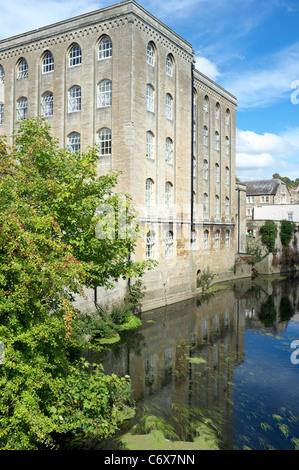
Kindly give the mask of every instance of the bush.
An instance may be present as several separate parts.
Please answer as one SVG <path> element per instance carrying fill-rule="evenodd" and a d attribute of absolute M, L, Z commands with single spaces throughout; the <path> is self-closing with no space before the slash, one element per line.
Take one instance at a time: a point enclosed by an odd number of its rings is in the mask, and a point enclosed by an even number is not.
<path fill-rule="evenodd" d="M 267 248 L 269 253 L 273 252 L 273 251 L 275 244 L 277 233 L 277 228 L 275 222 L 271 220 L 267 220 L 263 226 L 260 229 L 261 236 L 262 242 Z"/>
<path fill-rule="evenodd" d="M 282 220 L 280 226 L 280 238 L 283 246 L 288 246 L 294 232 L 296 228 L 296 224 L 294 222 L 286 220 Z"/>

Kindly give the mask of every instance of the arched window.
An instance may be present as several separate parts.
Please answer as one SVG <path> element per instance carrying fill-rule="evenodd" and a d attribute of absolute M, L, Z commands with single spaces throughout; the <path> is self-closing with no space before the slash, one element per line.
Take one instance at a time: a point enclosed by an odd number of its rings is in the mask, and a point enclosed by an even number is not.
<path fill-rule="evenodd" d="M 3 84 L 4 82 L 5 74 L 4 69 L 2 65 L 0 65 L 0 84 Z"/>
<path fill-rule="evenodd" d="M 206 193 L 204 193 L 203 198 L 203 210 L 204 214 L 207 214 L 208 212 L 208 194 Z"/>
<path fill-rule="evenodd" d="M 172 139 L 168 137 L 167 139 L 166 137 L 166 141 L 165 156 L 165 161 L 168 163 L 172 163 L 173 157 L 172 159 L 173 151 L 173 143 Z"/>
<path fill-rule="evenodd" d="M 205 159 L 203 163 L 203 178 L 204 180 L 208 180 L 208 161 Z"/>
<path fill-rule="evenodd" d="M 152 206 L 154 201 L 154 194 L 153 190 L 154 184 L 153 180 L 151 178 L 147 178 L 149 179 L 146 179 L 146 205 L 148 206 Z"/>
<path fill-rule="evenodd" d="M 3 125 L 4 121 L 4 104 L 2 103 L 0 103 L 0 125 Z"/>
<path fill-rule="evenodd" d="M 225 170 L 225 184 L 228 185 L 229 185 L 230 179 L 230 174 L 229 167 L 226 167 Z"/>
<path fill-rule="evenodd" d="M 99 154 L 100 156 L 111 155 L 112 143 L 111 130 L 107 128 L 102 128 L 98 133 L 98 138 Z"/>
<path fill-rule="evenodd" d="M 168 181 L 165 185 L 165 204 L 166 206 L 170 206 L 172 205 L 173 191 L 173 187 L 172 183 Z"/>
<path fill-rule="evenodd" d="M 153 258 L 154 256 L 155 237 L 155 235 L 154 231 L 150 230 L 146 235 L 146 258 Z"/>
<path fill-rule="evenodd" d="M 68 148 L 71 152 L 76 153 L 80 151 L 81 145 L 81 137 L 79 133 L 77 132 L 72 132 L 68 137 Z"/>
<path fill-rule="evenodd" d="M 207 230 L 204 231 L 203 246 L 204 250 L 208 250 L 209 246 L 208 241 L 209 243 L 209 231 Z"/>
<path fill-rule="evenodd" d="M 17 102 L 17 120 L 23 120 L 27 118 L 28 114 L 28 101 L 26 97 L 21 97 Z"/>
<path fill-rule="evenodd" d="M 81 111 L 81 87 L 79 86 L 74 86 L 69 89 L 68 96 L 68 112 L 74 112 Z"/>
<path fill-rule="evenodd" d="M 229 202 L 229 198 L 227 196 L 225 199 L 225 217 L 228 218 L 229 218 L 230 212 Z"/>
<path fill-rule="evenodd" d="M 225 247 L 228 249 L 230 245 L 230 233 L 228 229 L 225 234 Z"/>
<path fill-rule="evenodd" d="M 42 64 L 42 72 L 43 74 L 51 72 L 54 70 L 54 58 L 51 52 L 49 51 L 44 54 Z"/>
<path fill-rule="evenodd" d="M 154 136 L 152 132 L 151 131 L 147 131 L 146 134 L 146 157 L 149 158 L 154 158 Z"/>
<path fill-rule="evenodd" d="M 220 242 L 220 233 L 218 229 L 215 233 L 215 250 L 219 250 Z"/>
<path fill-rule="evenodd" d="M 28 64 L 26 60 L 25 59 L 21 59 L 18 64 L 17 75 L 17 79 L 20 80 L 28 77 Z"/>
<path fill-rule="evenodd" d="M 111 80 L 102 80 L 98 85 L 98 107 L 104 107 L 111 106 L 112 104 L 112 84 Z"/>
<path fill-rule="evenodd" d="M 218 217 L 219 215 L 219 196 L 217 195 L 215 195 L 215 216 Z"/>
<path fill-rule="evenodd" d="M 208 146 L 208 130 L 207 126 L 204 126 L 203 131 L 203 144 L 204 146 Z"/>
<path fill-rule="evenodd" d="M 231 125 L 230 124 L 230 110 L 228 109 L 226 110 L 225 121 L 227 126 Z"/>
<path fill-rule="evenodd" d="M 146 57 L 147 59 L 147 63 L 152 66 L 154 66 L 155 62 L 155 50 L 154 45 L 151 41 L 147 46 L 147 53 Z"/>
<path fill-rule="evenodd" d="M 154 89 L 152 85 L 151 84 L 147 84 L 146 87 L 146 109 L 149 111 L 154 112 Z"/>
<path fill-rule="evenodd" d="M 208 96 L 206 96 L 204 97 L 203 106 L 204 112 L 207 113 L 209 112 L 209 100 Z"/>
<path fill-rule="evenodd" d="M 229 155 L 230 153 L 230 141 L 228 136 L 226 136 L 225 141 L 225 151 L 226 155 Z"/>
<path fill-rule="evenodd" d="M 219 165 L 217 162 L 215 165 L 215 182 L 218 183 L 219 183 Z"/>
<path fill-rule="evenodd" d="M 112 57 L 112 42 L 109 36 L 105 35 L 101 38 L 101 39 L 99 43 L 98 55 L 98 59 L 101 60 L 107 58 Z"/>
<path fill-rule="evenodd" d="M 215 150 L 218 151 L 219 151 L 219 134 L 217 130 L 215 133 Z"/>
<path fill-rule="evenodd" d="M 166 96 L 166 118 L 172 120 L 173 108 L 173 99 L 171 95 L 172 94 L 167 93 Z"/>
<path fill-rule="evenodd" d="M 173 253 L 173 233 L 172 231 L 168 231 L 166 235 L 166 239 L 165 254 L 166 257 L 172 257 Z"/>
<path fill-rule="evenodd" d="M 215 119 L 219 119 L 220 115 L 220 104 L 218 103 L 216 103 L 215 110 Z"/>
<path fill-rule="evenodd" d="M 41 114 L 46 117 L 53 116 L 53 93 L 51 92 L 47 92 L 42 95 L 41 106 Z"/>
<path fill-rule="evenodd" d="M 74 66 L 79 65 L 82 63 L 82 52 L 80 47 L 78 44 L 74 44 L 70 50 L 69 57 L 69 65 L 70 67 Z"/>
<path fill-rule="evenodd" d="M 171 77 L 173 76 L 173 60 L 171 54 L 168 54 L 166 58 L 166 74 Z"/>

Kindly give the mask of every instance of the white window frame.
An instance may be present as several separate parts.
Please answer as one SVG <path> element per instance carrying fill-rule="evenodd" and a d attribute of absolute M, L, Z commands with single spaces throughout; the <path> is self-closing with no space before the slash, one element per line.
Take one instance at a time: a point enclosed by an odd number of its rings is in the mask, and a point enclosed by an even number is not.
<path fill-rule="evenodd" d="M 108 128 L 103 128 L 98 132 L 97 137 L 99 149 L 99 155 L 102 156 L 110 156 L 112 151 L 112 139 L 111 130 Z"/>
<path fill-rule="evenodd" d="M 48 117 L 53 116 L 53 93 L 51 92 L 47 92 L 42 95 L 41 104 L 41 112 L 44 117 Z"/>
<path fill-rule="evenodd" d="M 168 54 L 166 58 L 166 73 L 168 76 L 173 77 L 173 62 L 172 58 L 170 54 Z"/>
<path fill-rule="evenodd" d="M 225 152 L 228 157 L 230 153 L 230 141 L 228 136 L 226 136 L 225 141 Z"/>
<path fill-rule="evenodd" d="M 0 84 L 3 84 L 4 82 L 5 77 L 5 73 L 4 69 L 2 65 L 0 65 Z"/>
<path fill-rule="evenodd" d="M 204 180 L 208 180 L 208 160 L 204 159 L 203 166 L 203 178 Z"/>
<path fill-rule="evenodd" d="M 4 104 L 2 103 L 0 103 L 0 125 L 3 125 L 4 121 Z"/>
<path fill-rule="evenodd" d="M 208 113 L 209 111 L 209 99 L 206 95 L 204 98 L 203 105 L 203 109 L 205 113 Z"/>
<path fill-rule="evenodd" d="M 146 58 L 147 64 L 154 66 L 155 64 L 155 50 L 154 46 L 150 41 L 147 45 Z"/>
<path fill-rule="evenodd" d="M 230 215 L 230 201 L 228 197 L 226 197 L 225 200 L 225 217 L 228 219 Z"/>
<path fill-rule="evenodd" d="M 204 193 L 203 198 L 203 210 L 204 214 L 207 214 L 208 212 L 208 194 L 206 193 Z"/>
<path fill-rule="evenodd" d="M 208 130 L 207 126 L 204 126 L 203 131 L 203 145 L 207 147 L 208 145 Z"/>
<path fill-rule="evenodd" d="M 218 229 L 215 233 L 214 245 L 215 249 L 215 250 L 219 250 L 220 244 L 220 233 Z"/>
<path fill-rule="evenodd" d="M 147 131 L 146 134 L 146 158 L 154 159 L 154 136 L 152 132 L 151 131 Z"/>
<path fill-rule="evenodd" d="M 81 144 L 81 137 L 80 133 L 76 132 L 72 132 L 68 137 L 68 144 L 67 146 L 70 152 L 75 153 L 80 152 Z"/>
<path fill-rule="evenodd" d="M 173 161 L 173 142 L 171 138 L 167 137 L 166 139 L 165 146 L 165 161 L 168 163 L 172 163 Z"/>
<path fill-rule="evenodd" d="M 107 35 L 106 35 L 102 37 L 99 43 L 98 54 L 98 60 L 102 60 L 107 58 L 111 58 L 112 56 L 112 43 L 111 38 Z"/>
<path fill-rule="evenodd" d="M 45 74 L 54 71 L 54 59 L 53 55 L 49 50 L 48 52 L 44 54 L 42 65 L 42 73 Z"/>
<path fill-rule="evenodd" d="M 170 120 L 174 119 L 173 118 L 173 99 L 170 93 L 167 93 L 166 96 L 166 118 Z"/>
<path fill-rule="evenodd" d="M 230 245 L 230 234 L 229 230 L 226 230 L 225 235 L 225 248 L 228 249 L 229 249 Z"/>
<path fill-rule="evenodd" d="M 151 178 L 147 178 L 146 181 L 146 195 L 145 193 L 146 199 L 146 205 L 148 206 L 152 206 L 154 202 L 154 182 Z"/>
<path fill-rule="evenodd" d="M 219 103 L 216 103 L 215 108 L 215 119 L 219 120 L 220 116 L 220 107 Z"/>
<path fill-rule="evenodd" d="M 26 60 L 22 58 L 18 64 L 17 80 L 21 80 L 27 78 L 28 76 L 28 64 Z"/>
<path fill-rule="evenodd" d="M 168 231 L 166 235 L 165 248 L 165 256 L 168 258 L 173 256 L 173 233 L 172 231 Z"/>
<path fill-rule="evenodd" d="M 69 55 L 69 67 L 72 67 L 77 66 L 82 64 L 82 52 L 81 48 L 78 44 L 74 44 L 70 50 Z"/>
<path fill-rule="evenodd" d="M 81 87 L 77 85 L 76 85 L 72 87 L 71 87 L 68 92 L 68 112 L 70 113 L 77 112 L 81 111 Z"/>
<path fill-rule="evenodd" d="M 17 120 L 23 120 L 27 118 L 28 114 L 28 101 L 26 97 L 22 97 L 18 99 L 17 104 Z"/>
<path fill-rule="evenodd" d="M 218 151 L 219 151 L 219 134 L 217 130 L 215 133 L 215 150 Z"/>
<path fill-rule="evenodd" d="M 101 81 L 98 85 L 98 106 L 99 108 L 104 107 L 108 107 L 112 105 L 112 81 L 107 79 Z"/>
<path fill-rule="evenodd" d="M 204 232 L 203 242 L 203 246 L 204 250 L 208 250 L 209 248 L 209 232 L 210 231 L 206 230 Z"/>
<path fill-rule="evenodd" d="M 219 217 L 220 211 L 220 199 L 218 195 L 215 195 L 215 217 Z"/>
<path fill-rule="evenodd" d="M 165 184 L 165 204 L 168 208 L 169 207 L 172 205 L 173 195 L 173 186 L 171 182 L 169 181 L 168 180 Z"/>
<path fill-rule="evenodd" d="M 147 84 L 146 87 L 146 109 L 149 111 L 154 112 L 155 96 L 154 88 L 151 84 Z"/>
<path fill-rule="evenodd" d="M 154 258 L 155 252 L 155 235 L 154 231 L 150 230 L 146 235 L 146 257 L 147 259 L 152 258 Z"/>

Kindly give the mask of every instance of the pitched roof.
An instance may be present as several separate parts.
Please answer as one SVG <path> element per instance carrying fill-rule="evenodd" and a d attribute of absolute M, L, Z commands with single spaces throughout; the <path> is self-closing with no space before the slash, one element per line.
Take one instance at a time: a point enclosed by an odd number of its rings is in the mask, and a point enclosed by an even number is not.
<path fill-rule="evenodd" d="M 261 195 L 275 195 L 277 192 L 281 184 L 286 184 L 281 181 L 282 180 L 276 179 L 268 179 L 270 180 L 266 180 L 246 181 L 241 183 L 246 185 L 246 195 L 250 196 Z"/>

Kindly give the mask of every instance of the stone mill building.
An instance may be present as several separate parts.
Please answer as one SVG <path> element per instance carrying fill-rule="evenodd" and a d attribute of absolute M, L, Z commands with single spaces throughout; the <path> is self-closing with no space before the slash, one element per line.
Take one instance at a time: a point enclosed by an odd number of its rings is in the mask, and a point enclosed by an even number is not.
<path fill-rule="evenodd" d="M 135 259 L 155 258 L 159 263 L 154 270 L 146 273 L 143 280 L 147 288 L 143 309 L 156 307 L 188 298 L 196 292 L 197 277 L 208 268 L 219 280 L 227 277 L 234 263 L 236 253 L 243 250 L 245 227 L 241 209 L 244 205 L 246 192 L 235 184 L 235 121 L 237 102 L 234 96 L 194 68 L 194 52 L 190 44 L 133 0 L 126 1 L 0 41 L 0 135 L 11 135 L 19 120 L 34 115 L 43 115 L 50 125 L 61 146 L 68 146 L 72 151 L 85 150 L 94 143 L 99 145 L 98 173 L 103 174 L 110 170 L 121 170 L 117 190 L 131 194 L 145 235 L 138 240 Z M 122 297 L 128 284 L 121 280 L 110 293 L 98 288 L 97 297 L 102 304 Z M 88 292 L 89 301 L 78 299 L 79 308 L 94 311 L 94 292 Z"/>

